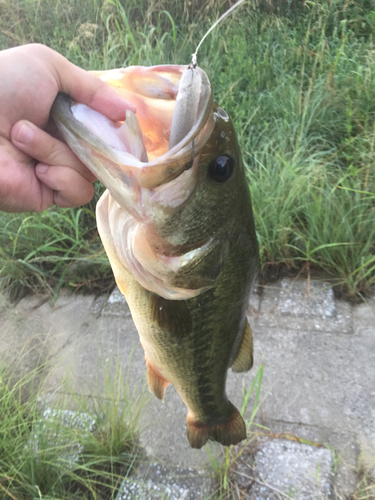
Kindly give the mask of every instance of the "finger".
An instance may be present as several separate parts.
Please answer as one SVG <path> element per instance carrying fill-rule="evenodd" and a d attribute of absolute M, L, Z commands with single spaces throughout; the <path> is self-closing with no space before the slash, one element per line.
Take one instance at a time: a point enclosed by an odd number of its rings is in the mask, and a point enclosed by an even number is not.
<path fill-rule="evenodd" d="M 50 135 L 46 132 L 40 129 L 30 122 L 24 120 L 20 120 L 11 128 L 11 140 L 14 146 L 31 157 L 36 159 L 42 163 L 53 166 L 60 166 L 64 165 L 76 171 L 88 181 L 93 183 L 96 178 L 83 164 L 74 154 L 66 144 Z"/>
<path fill-rule="evenodd" d="M 96 76 L 76 66 L 63 57 L 59 53 L 54 53 L 56 58 L 56 63 L 54 66 L 57 76 L 59 84 L 59 90 L 73 97 L 76 101 L 87 105 L 93 109 L 103 114 L 112 120 L 125 120 L 127 108 L 136 113 L 136 107 L 129 102 L 122 99 L 106 84 Z"/>
<path fill-rule="evenodd" d="M 20 151 L 9 142 L 8 144 L 0 141 L 0 211 L 12 212 L 42 211 L 53 203 L 53 191 L 41 182 L 35 174 L 35 169 L 36 161 Z"/>
<path fill-rule="evenodd" d="M 63 166 L 50 166 L 40 163 L 35 168 L 36 175 L 42 183 L 53 191 L 53 204 L 63 207 L 75 207 L 83 205 L 89 202 L 92 198 L 94 194 L 94 185 L 86 179 L 75 170 L 71 168 Z"/>

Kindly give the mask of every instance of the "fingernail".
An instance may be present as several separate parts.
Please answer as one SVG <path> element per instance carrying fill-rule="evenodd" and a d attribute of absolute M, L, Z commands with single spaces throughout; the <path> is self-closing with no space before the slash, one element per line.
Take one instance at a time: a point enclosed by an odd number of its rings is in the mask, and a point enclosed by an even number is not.
<path fill-rule="evenodd" d="M 34 137 L 34 132 L 28 125 L 24 124 L 22 124 L 18 130 L 17 139 L 20 142 L 26 144 L 30 143 Z"/>
<path fill-rule="evenodd" d="M 44 174 L 48 170 L 49 166 L 45 164 L 39 163 L 36 167 L 36 172 L 39 174 Z"/>

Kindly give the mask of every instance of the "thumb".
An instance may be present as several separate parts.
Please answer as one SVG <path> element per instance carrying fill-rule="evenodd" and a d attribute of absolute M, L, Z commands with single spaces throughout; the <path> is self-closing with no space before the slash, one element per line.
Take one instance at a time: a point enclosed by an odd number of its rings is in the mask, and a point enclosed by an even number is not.
<path fill-rule="evenodd" d="M 136 107 L 128 101 L 123 100 L 120 96 L 98 77 L 74 65 L 65 58 L 53 50 L 53 58 L 52 62 L 60 91 L 69 95 L 78 102 L 82 103 L 103 114 L 113 121 L 121 121 L 125 120 L 127 108 L 136 113 Z"/>

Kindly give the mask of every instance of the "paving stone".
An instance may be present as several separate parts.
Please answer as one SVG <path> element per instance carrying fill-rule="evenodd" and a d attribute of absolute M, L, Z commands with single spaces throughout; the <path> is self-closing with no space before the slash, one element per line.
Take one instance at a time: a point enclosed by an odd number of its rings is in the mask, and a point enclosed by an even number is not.
<path fill-rule="evenodd" d="M 143 463 L 131 478 L 126 478 L 123 482 L 116 500 L 200 500 L 208 497 L 213 493 L 215 486 L 212 476 L 208 475 L 206 471 L 201 471 L 191 468 L 186 468 L 167 466 L 157 462 L 151 464 Z"/>
<path fill-rule="evenodd" d="M 64 432 L 64 428 L 83 431 L 88 433 L 92 432 L 95 426 L 95 421 L 92 415 L 86 413 L 47 407 L 42 413 L 39 420 L 33 429 L 34 434 L 29 444 L 36 454 L 40 448 L 39 437 L 43 435 L 43 443 L 44 449 L 53 448 L 58 448 L 60 451 L 60 460 L 66 464 L 70 462 L 72 467 L 74 463 L 78 461 L 80 452 L 83 450 L 83 446 L 71 441 L 71 437 L 75 434 L 72 432 L 68 434 Z"/>
<path fill-rule="evenodd" d="M 319 281 L 312 281 L 308 284 L 306 280 L 298 280 L 284 279 L 273 285 L 265 286 L 260 308 L 260 314 L 256 324 L 260 327 L 265 327 L 289 329 L 294 329 L 304 331 L 317 331 L 348 334 L 353 332 L 352 306 L 346 302 L 336 300 L 331 286 L 327 283 Z"/>
<path fill-rule="evenodd" d="M 323 445 L 331 451 L 334 458 L 334 500 L 348 500 L 355 489 L 358 481 L 356 470 L 360 453 L 361 451 L 358 442 L 356 434 L 347 432 L 337 432 L 331 428 L 324 428 L 313 425 L 307 425 L 272 419 L 264 420 L 260 414 L 256 420 L 257 423 L 267 426 L 272 437 L 279 438 L 300 439 L 309 442 Z"/>
<path fill-rule="evenodd" d="M 251 493 L 254 500 L 279 500 L 281 493 L 294 500 L 327 500 L 332 498 L 333 490 L 332 482 L 333 476 L 333 457 L 330 450 L 284 439 L 276 439 L 260 444 L 255 456 L 254 471 L 255 484 L 251 488 Z"/>
<path fill-rule="evenodd" d="M 366 297 L 364 303 L 358 304 L 354 309 L 353 320 L 353 324 L 354 332 L 356 332 L 360 329 L 375 329 L 375 293 Z"/>

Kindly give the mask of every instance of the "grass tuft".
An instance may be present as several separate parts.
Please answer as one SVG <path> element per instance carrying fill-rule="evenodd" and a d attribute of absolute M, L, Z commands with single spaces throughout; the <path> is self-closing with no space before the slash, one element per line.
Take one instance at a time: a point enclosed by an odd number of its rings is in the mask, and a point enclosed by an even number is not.
<path fill-rule="evenodd" d="M 260 246 L 263 276 L 267 276 L 277 268 L 297 272 L 304 268 L 322 270 L 329 275 L 339 291 L 349 297 L 365 295 L 375 283 L 375 173 L 374 156 L 375 126 L 375 80 L 373 39 L 375 31 L 375 0 L 334 0 L 311 2 L 268 0 L 264 2 L 250 0 L 245 2 L 207 37 L 199 52 L 198 63 L 208 74 L 212 82 L 216 100 L 226 109 L 234 121 L 247 167 Z M 106 0 L 98 2 L 35 0 L 2 0 L 0 21 L 0 49 L 32 41 L 45 43 L 86 69 L 106 69 L 134 64 L 152 65 L 170 63 L 187 64 L 200 39 L 216 19 L 232 4 L 228 1 L 164 0 L 150 2 L 141 0 Z M 109 267 L 96 235 L 91 206 L 75 210 L 50 210 L 41 215 L 0 216 L 0 285 L 15 297 L 27 291 L 49 290 L 54 294 L 61 286 L 88 290 L 106 288 L 110 279 Z"/>
<path fill-rule="evenodd" d="M 358 479 L 358 483 L 355 491 L 349 500 L 375 500 L 375 481 L 373 465 L 375 464 L 373 460 L 372 467 L 372 473 L 369 472 L 368 468 L 360 459 L 360 463 L 357 471 Z"/>
<path fill-rule="evenodd" d="M 62 408 L 50 409 L 43 404 L 43 379 L 47 366 L 40 366 L 18 380 L 8 371 L 3 368 L 0 372 L 0 489 L 3 493 L 0 498 L 30 500 L 38 499 L 101 500 L 115 499 L 122 482 L 143 454 L 138 441 L 138 418 L 145 401 L 143 393 L 138 391 L 130 391 L 127 378 L 118 362 L 113 377 L 107 369 L 104 378 L 104 395 L 102 401 L 79 396 L 73 398 L 78 411 L 72 412 Z"/>

